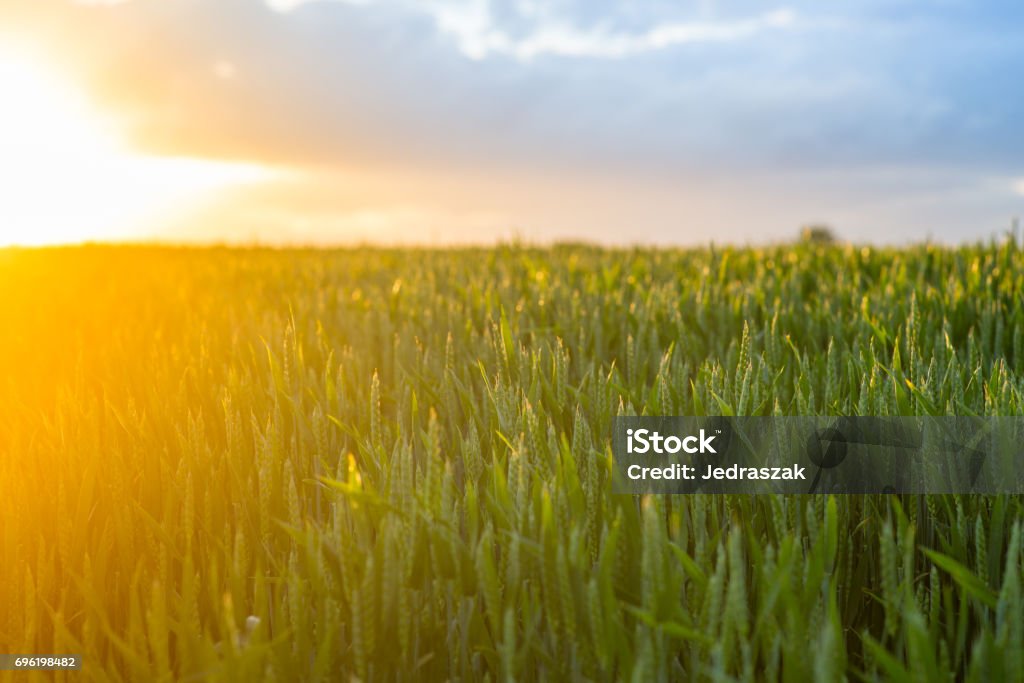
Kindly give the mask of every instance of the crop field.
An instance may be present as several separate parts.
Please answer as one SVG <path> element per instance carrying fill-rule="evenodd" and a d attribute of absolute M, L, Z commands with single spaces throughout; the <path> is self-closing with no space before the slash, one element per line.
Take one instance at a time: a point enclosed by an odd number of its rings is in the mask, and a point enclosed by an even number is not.
<path fill-rule="evenodd" d="M 0 653 L 80 653 L 82 671 L 0 673 L 3 681 L 385 680 L 1020 681 L 1024 667 L 1021 498 L 1014 496 L 631 496 L 611 494 L 611 422 L 614 415 L 1024 415 L 1024 255 L 1009 242 L 954 248 L 875 249 L 807 244 L 764 249 L 606 250 L 580 245 L 437 250 L 297 250 L 98 247 L 0 251 Z"/>

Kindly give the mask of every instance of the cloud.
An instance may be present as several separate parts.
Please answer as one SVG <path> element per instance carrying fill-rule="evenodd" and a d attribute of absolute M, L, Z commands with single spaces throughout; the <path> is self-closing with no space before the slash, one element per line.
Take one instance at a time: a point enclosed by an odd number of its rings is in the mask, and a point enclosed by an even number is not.
<path fill-rule="evenodd" d="M 750 37 L 767 30 L 789 27 L 795 22 L 795 13 L 782 8 L 751 19 L 721 22 L 675 22 L 660 24 L 640 33 L 621 32 L 603 28 L 584 30 L 568 23 L 555 23 L 537 26 L 532 32 L 521 38 L 513 38 L 493 24 L 479 21 L 473 14 L 468 21 L 443 16 L 439 17 L 439 27 L 454 36 L 462 52 L 471 58 L 481 59 L 493 54 L 509 56 L 525 61 L 548 55 L 583 58 L 622 58 L 686 44 L 736 41 Z"/>
<path fill-rule="evenodd" d="M 148 152 L 345 170 L 353 175 L 286 204 L 289 215 L 353 187 L 357 176 L 381 174 L 371 192 L 350 192 L 330 224 L 372 232 L 376 215 L 409 226 L 435 210 L 440 225 L 464 213 L 491 230 L 482 216 L 507 216 L 510 224 L 585 236 L 589 224 L 605 238 L 619 225 L 655 238 L 687 220 L 695 233 L 743 236 L 728 225 L 771 223 L 781 236 L 808 219 L 836 220 L 837 224 L 882 225 L 898 236 L 901 220 L 910 226 L 991 224 L 1024 195 L 1018 163 L 1024 151 L 1024 96 L 1016 86 L 1024 61 L 1024 9 L 985 10 L 968 3 L 917 4 L 843 0 L 825 4 L 788 0 L 765 6 L 746 0 L 737 3 L 594 0 L 177 0 L 173 3 L 129 2 L 101 9 L 59 0 L 0 0 L 0 35 L 45 36 L 55 53 L 104 106 L 122 118 L 135 146 Z M 918 189 L 930 167 L 955 168 L 958 173 L 940 189 Z M 424 189 L 434 177 L 450 177 L 451 200 L 437 199 L 443 188 Z M 466 190 L 469 175 L 493 181 L 489 191 Z M 816 181 L 840 169 L 854 174 L 828 186 Z M 999 188 L 976 185 L 976 178 L 999 178 Z M 785 188 L 763 192 L 779 177 L 789 177 Z M 705 177 L 715 177 L 715 192 L 701 189 Z M 587 179 L 594 173 L 609 179 L 596 186 Z"/>
<path fill-rule="evenodd" d="M 318 2 L 323 0 L 264 0 L 266 6 L 275 11 L 281 13 L 287 13 L 313 2 Z M 375 0 L 334 0 L 334 1 L 352 5 L 361 5 L 373 3 Z"/>
<path fill-rule="evenodd" d="M 437 31 L 453 40 L 460 52 L 471 59 L 481 60 L 495 55 L 528 61 L 545 56 L 608 59 L 622 58 L 687 44 L 727 42 L 747 39 L 766 31 L 790 28 L 797 22 L 797 14 L 791 9 L 781 8 L 746 18 L 715 21 L 663 21 L 639 31 L 622 31 L 608 21 L 592 28 L 583 28 L 571 17 L 556 13 L 528 1 L 509 5 L 501 17 L 489 0 L 419 1 L 397 3 L 405 12 L 425 15 L 432 20 Z M 266 0 L 268 6 L 279 12 L 288 13 L 317 0 Z M 368 0 L 339 0 L 347 4 L 369 4 Z M 507 23 L 524 25 L 519 31 L 511 31 Z M 509 22 L 509 13 L 516 21 Z"/>
<path fill-rule="evenodd" d="M 1020 28 L 963 5 L 934 9 L 837 0 L 826 8 L 796 0 L 767 12 L 752 2 L 687 6 L 655 0 L 361 0 L 177 0 L 173 3 L 129 2 L 100 10 L 57 0 L 8 0 L 0 5 L 0 26 L 26 36 L 48 25 L 51 43 L 129 125 L 135 142 L 148 150 L 289 163 L 399 164 L 422 167 L 608 168 L 675 171 L 734 166 L 776 168 L 939 162 L 1002 166 L 1007 173 L 1024 152 L 1018 121 L 1024 120 L 1024 98 L 1014 86 L 1024 60 Z M 18 15 L 36 24 L 19 28 Z"/>
<path fill-rule="evenodd" d="M 275 11 L 285 13 L 289 12 L 309 2 L 311 0 L 266 0 L 266 5 Z"/>

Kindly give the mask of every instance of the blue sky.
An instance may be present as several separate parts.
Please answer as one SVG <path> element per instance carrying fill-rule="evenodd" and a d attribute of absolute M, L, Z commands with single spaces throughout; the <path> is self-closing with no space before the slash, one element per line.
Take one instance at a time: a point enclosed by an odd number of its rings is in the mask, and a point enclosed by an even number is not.
<path fill-rule="evenodd" d="M 9 0 L 0 11 L 0 26 L 49 44 L 123 123 L 136 144 L 151 151 L 266 163 L 300 171 L 286 183 L 224 199 L 205 219 L 216 222 L 213 238 L 251 238 L 280 241 L 487 241 L 517 235 L 536 240 L 579 238 L 621 243 L 763 242 L 793 236 L 802 222 L 830 222 L 840 235 L 859 241 L 968 240 L 1001 231 L 1024 207 L 1024 9 L 1020 3 L 922 2 L 732 3 L 373 0 L 196 0 L 69 3 L 46 0 Z M 193 223 L 162 237 L 203 238 L 212 234 Z"/>

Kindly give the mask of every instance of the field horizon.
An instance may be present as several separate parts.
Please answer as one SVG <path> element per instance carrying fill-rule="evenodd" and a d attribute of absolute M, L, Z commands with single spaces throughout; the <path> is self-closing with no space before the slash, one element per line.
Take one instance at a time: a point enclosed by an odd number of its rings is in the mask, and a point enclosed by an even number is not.
<path fill-rule="evenodd" d="M 511 249 L 545 251 L 575 248 L 601 250 L 610 252 L 643 251 L 687 252 L 709 250 L 766 250 L 799 246 L 804 243 L 817 243 L 842 248 L 904 251 L 922 248 L 951 249 L 992 246 L 1010 243 L 1020 246 L 1024 237 L 1021 232 L 1019 217 L 1010 218 L 1005 227 L 991 230 L 988 235 L 956 240 L 937 239 L 930 235 L 896 242 L 882 242 L 868 238 L 850 238 L 826 224 L 807 224 L 793 230 L 789 237 L 774 237 L 765 241 L 704 239 L 693 241 L 664 239 L 631 242 L 582 237 L 564 237 L 541 239 L 515 234 L 487 237 L 479 241 L 465 240 L 445 240 L 434 243 L 421 242 L 407 243 L 395 240 L 290 240 L 276 241 L 258 238 L 214 239 L 205 240 L 187 239 L 176 240 L 164 237 L 141 237 L 137 239 L 97 239 L 37 244 L 12 242 L 0 245 L 0 251 L 62 250 L 66 249 L 213 250 L 301 252 L 314 251 L 330 252 L 335 251 L 465 251 Z M 819 240 L 806 233 L 815 228 L 825 231 Z"/>

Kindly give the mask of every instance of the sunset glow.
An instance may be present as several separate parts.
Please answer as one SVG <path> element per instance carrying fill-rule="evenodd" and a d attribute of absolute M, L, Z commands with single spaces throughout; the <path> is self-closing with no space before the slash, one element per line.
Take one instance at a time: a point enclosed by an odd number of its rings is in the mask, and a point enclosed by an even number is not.
<path fill-rule="evenodd" d="M 154 157 L 134 153 L 123 143 L 111 121 L 90 105 L 87 98 L 47 66 L 0 49 L 0 172 L 0 245 L 36 245 L 114 239 L 137 239 L 147 236 L 145 230 L 167 217 L 204 201 L 213 190 L 269 178 L 270 171 L 259 166 L 218 162 L 189 158 Z"/>
<path fill-rule="evenodd" d="M 101 241 L 297 245 L 492 244 L 510 239 L 687 245 L 716 242 L 769 244 L 790 239 L 806 224 L 829 224 L 845 239 L 891 244 L 924 239 L 952 244 L 1004 233 L 1023 213 L 1024 97 L 1014 87 L 1024 63 L 1024 4 L 911 3 L 897 11 L 882 3 L 569 3 L 382 0 L 239 0 L 231 2 L 143 2 L 139 0 L 2 0 L 0 4 L 0 245 Z"/>

